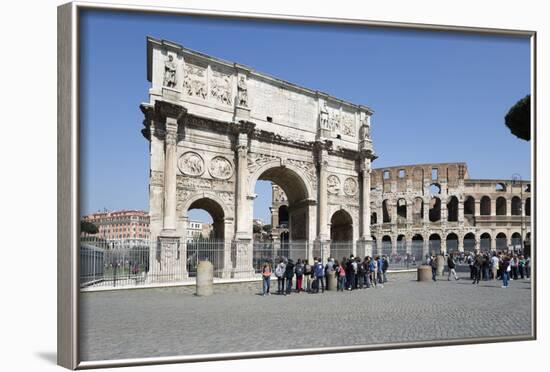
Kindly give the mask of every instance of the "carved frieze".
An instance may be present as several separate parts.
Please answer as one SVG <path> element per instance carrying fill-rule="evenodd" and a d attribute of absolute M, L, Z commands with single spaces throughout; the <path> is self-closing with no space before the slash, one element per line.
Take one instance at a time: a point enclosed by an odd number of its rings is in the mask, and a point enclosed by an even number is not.
<path fill-rule="evenodd" d="M 184 174 L 191 176 L 200 176 L 204 173 L 205 169 L 204 160 L 199 154 L 195 152 L 190 151 L 181 155 L 181 156 L 178 160 L 178 167 L 180 171 Z"/>
<path fill-rule="evenodd" d="M 299 168 L 304 172 L 311 183 L 314 189 L 316 189 L 317 185 L 317 181 L 316 170 L 314 164 L 309 162 L 299 160 L 291 159 L 286 159 L 285 163 L 293 165 Z"/>
<path fill-rule="evenodd" d="M 158 186 L 162 187 L 164 184 L 164 172 L 160 171 L 151 171 L 150 176 L 150 185 L 154 186 Z"/>
<path fill-rule="evenodd" d="M 341 132 L 345 135 L 354 137 L 355 135 L 355 116 L 352 114 L 344 112 L 342 115 Z"/>
<path fill-rule="evenodd" d="M 183 211 L 184 205 L 189 198 L 191 194 L 191 191 L 182 189 L 177 189 L 176 193 L 177 197 L 176 208 L 179 212 Z"/>
<path fill-rule="evenodd" d="M 177 178 L 177 189 L 183 188 L 188 189 L 207 189 L 209 190 L 213 188 L 212 181 L 213 180 L 201 178 L 191 178 L 181 176 Z"/>
<path fill-rule="evenodd" d="M 248 157 L 248 168 L 250 173 L 252 173 L 265 164 L 266 164 L 280 158 L 273 156 L 260 153 L 251 153 Z"/>
<path fill-rule="evenodd" d="M 233 169 L 232 165 L 230 161 L 224 157 L 220 156 L 216 156 L 210 161 L 209 170 L 210 175 L 214 178 L 221 179 L 229 179 L 233 173 Z"/>
<path fill-rule="evenodd" d="M 210 79 L 210 94 L 212 98 L 222 104 L 231 105 L 231 76 L 222 73 L 212 69 L 212 75 Z"/>
<path fill-rule="evenodd" d="M 348 177 L 344 182 L 344 193 L 351 196 L 356 195 L 358 190 L 358 184 L 356 180 L 354 178 Z"/>
<path fill-rule="evenodd" d="M 328 193 L 333 194 L 338 194 L 340 189 L 340 185 L 341 185 L 339 178 L 335 175 L 329 175 L 327 178 L 327 189 Z"/>
<path fill-rule="evenodd" d="M 185 74 L 183 82 L 184 93 L 192 97 L 196 97 L 200 98 L 205 99 L 207 95 L 206 82 L 206 69 L 202 67 L 186 63 L 184 70 Z"/>

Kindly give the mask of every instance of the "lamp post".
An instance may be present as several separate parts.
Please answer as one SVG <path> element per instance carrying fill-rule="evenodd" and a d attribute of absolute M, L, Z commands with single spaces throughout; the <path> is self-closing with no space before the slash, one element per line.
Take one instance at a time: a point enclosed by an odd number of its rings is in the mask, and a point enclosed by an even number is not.
<path fill-rule="evenodd" d="M 512 175 L 512 186 L 516 185 L 519 180 L 520 190 L 520 200 L 521 200 L 519 209 L 520 209 L 521 224 L 520 227 L 521 230 L 520 247 L 522 254 L 524 250 L 524 211 L 523 202 L 524 204 L 523 197 L 523 188 L 521 175 L 519 173 L 515 173 L 513 174 Z M 513 246 L 513 250 L 515 251 L 515 243 Z"/>

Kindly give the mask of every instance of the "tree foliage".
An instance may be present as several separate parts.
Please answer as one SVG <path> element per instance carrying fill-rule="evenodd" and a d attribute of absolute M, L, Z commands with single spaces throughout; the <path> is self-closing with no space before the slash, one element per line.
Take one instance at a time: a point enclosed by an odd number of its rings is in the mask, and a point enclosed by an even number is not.
<path fill-rule="evenodd" d="M 528 141 L 530 140 L 530 95 L 528 95 L 521 99 L 513 106 L 509 110 L 505 117 L 505 123 L 506 125 L 514 135 L 521 139 Z"/>
<path fill-rule="evenodd" d="M 84 233 L 92 234 L 96 234 L 99 232 L 99 228 L 94 224 L 88 221 L 81 221 L 80 228 L 81 232 Z"/>

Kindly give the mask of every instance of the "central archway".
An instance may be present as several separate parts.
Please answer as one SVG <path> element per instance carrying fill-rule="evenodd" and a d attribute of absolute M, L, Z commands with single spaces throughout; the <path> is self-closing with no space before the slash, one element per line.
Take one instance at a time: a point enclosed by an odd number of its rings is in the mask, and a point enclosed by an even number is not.
<path fill-rule="evenodd" d="M 273 161 L 261 166 L 251 175 L 249 187 L 250 203 L 249 225 L 251 229 L 253 218 L 259 218 L 267 206 L 263 204 L 267 201 L 255 202 L 256 188 L 260 191 L 266 184 L 277 190 L 284 203 L 273 204 L 271 199 L 271 205 L 276 207 L 278 216 L 278 226 L 271 226 L 273 232 L 265 239 L 260 241 L 254 237 L 253 244 L 254 257 L 272 257 L 273 261 L 280 257 L 296 259 L 307 259 L 311 250 L 309 242 L 315 238 L 316 227 L 314 218 L 316 212 L 314 199 L 312 199 L 313 191 L 307 175 L 299 168 L 290 164 L 282 166 L 280 161 Z M 255 269 L 258 263 L 254 262 Z"/>

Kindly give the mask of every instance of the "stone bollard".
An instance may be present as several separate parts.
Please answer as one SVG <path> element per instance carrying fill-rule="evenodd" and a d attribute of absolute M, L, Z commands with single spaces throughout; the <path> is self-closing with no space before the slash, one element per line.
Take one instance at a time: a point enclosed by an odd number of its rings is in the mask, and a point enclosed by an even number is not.
<path fill-rule="evenodd" d="M 431 281 L 432 279 L 432 270 L 431 266 L 427 265 L 422 265 L 418 267 L 417 272 L 417 280 L 420 281 Z"/>
<path fill-rule="evenodd" d="M 442 255 L 438 255 L 436 259 L 437 267 L 437 275 L 442 277 L 444 269 L 445 265 L 445 257 Z"/>
<path fill-rule="evenodd" d="M 211 262 L 207 261 L 200 261 L 197 267 L 196 282 L 196 296 L 209 296 L 213 294 L 213 266 Z"/>
<path fill-rule="evenodd" d="M 337 283 L 336 272 L 334 271 L 330 271 L 332 272 L 327 272 L 326 278 L 327 277 L 326 289 L 329 290 L 336 290 L 337 288 Z"/>

